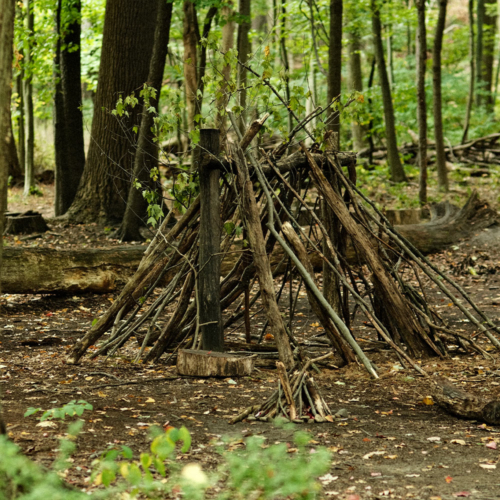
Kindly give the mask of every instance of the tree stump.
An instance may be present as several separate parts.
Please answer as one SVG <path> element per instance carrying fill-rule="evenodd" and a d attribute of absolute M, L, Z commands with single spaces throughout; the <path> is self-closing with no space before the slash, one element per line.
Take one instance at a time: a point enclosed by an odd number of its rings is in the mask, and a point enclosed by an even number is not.
<path fill-rule="evenodd" d="M 5 230 L 5 234 L 23 234 L 42 233 L 48 231 L 48 227 L 41 214 L 30 210 L 23 213 L 6 213 Z"/>
<path fill-rule="evenodd" d="M 177 369 L 179 374 L 197 377 L 234 377 L 250 375 L 253 370 L 255 361 L 255 357 L 237 357 L 226 353 L 200 350 L 180 350 L 177 359 Z"/>

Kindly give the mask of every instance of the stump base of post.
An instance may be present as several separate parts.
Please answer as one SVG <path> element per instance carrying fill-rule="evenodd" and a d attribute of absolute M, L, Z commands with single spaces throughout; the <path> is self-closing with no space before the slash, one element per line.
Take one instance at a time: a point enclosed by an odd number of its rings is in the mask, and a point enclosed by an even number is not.
<path fill-rule="evenodd" d="M 177 369 L 179 374 L 183 375 L 199 377 L 230 377 L 247 376 L 251 374 L 254 368 L 255 361 L 255 357 L 240 357 L 225 353 L 200 350 L 189 350 L 185 349 L 179 351 L 177 362 Z"/>

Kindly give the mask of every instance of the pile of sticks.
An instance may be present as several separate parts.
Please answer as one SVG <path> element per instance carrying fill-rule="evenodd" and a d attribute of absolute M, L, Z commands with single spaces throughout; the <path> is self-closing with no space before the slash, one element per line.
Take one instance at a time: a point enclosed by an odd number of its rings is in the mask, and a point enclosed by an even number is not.
<path fill-rule="evenodd" d="M 257 157 L 249 146 L 265 121 L 266 116 L 254 122 L 237 142 L 228 143 L 224 158 L 198 146 L 194 163 L 201 169 L 219 168 L 221 174 L 212 185 L 217 206 L 211 241 L 217 246 L 208 253 L 199 236 L 206 224 L 200 216 L 200 197 L 194 200 L 172 228 L 167 230 L 173 211 L 168 214 L 146 252 L 137 271 L 110 308 L 73 348 L 68 358 L 69 363 L 77 363 L 87 350 L 106 334 L 108 338 L 95 347 L 91 357 L 114 354 L 134 336 L 141 343 L 135 361 L 156 362 L 168 351 L 167 362 L 173 358 L 179 348 L 206 349 L 207 332 L 221 328 L 224 333 L 240 319 L 244 319 L 247 343 L 251 343 L 250 326 L 251 309 L 265 313 L 266 321 L 259 334 L 259 342 L 267 329 L 273 335 L 279 355 L 279 386 L 274 395 L 260 407 L 252 407 L 244 417 L 267 419 L 280 415 L 292 420 L 328 421 L 333 417 L 309 372 L 315 359 L 294 336 L 293 319 L 301 288 L 305 288 L 310 306 L 321 324 L 329 346 L 328 357 L 333 356 L 336 366 L 359 362 L 373 378 L 378 378 L 378 370 L 356 340 L 356 321 L 359 311 L 376 331 L 380 340 L 392 348 L 403 366 L 413 367 L 422 376 L 427 376 L 417 359 L 449 356 L 451 347 L 490 356 L 469 334 L 452 329 L 433 306 L 428 291 L 430 286 L 438 288 L 475 328 L 499 348 L 498 327 L 472 300 L 464 290 L 430 261 L 394 227 L 356 185 L 356 155 L 337 152 L 332 146 L 331 135 L 325 134 L 323 152 L 308 149 L 300 142 L 300 150 L 283 159 L 284 149 Z M 220 308 L 214 321 L 206 319 L 207 300 L 206 283 L 199 278 L 208 267 L 215 270 L 212 280 L 211 307 Z M 324 277 L 329 274 L 329 283 L 320 287 L 309 256 L 313 252 L 323 260 Z M 327 217 L 322 220 L 306 200 L 313 189 Z M 283 317 L 281 296 L 288 281 L 290 285 L 287 323 Z M 283 249 L 283 259 L 272 268 L 269 257 L 277 245 Z M 239 256 L 228 272 L 220 276 L 221 262 L 235 254 Z M 306 231 L 298 222 L 298 216 L 305 209 L 310 220 Z M 277 291 L 275 285 L 277 269 L 286 269 Z M 241 237 L 249 244 L 234 251 L 236 239 Z M 354 250 L 354 259 L 346 259 L 347 240 Z M 299 277 L 299 289 L 295 291 L 291 285 L 293 276 Z M 235 118 L 229 113 L 235 133 L 240 134 Z M 167 284 L 155 297 L 153 292 L 166 280 Z M 160 328 L 158 320 L 167 318 L 166 324 Z M 224 236 L 219 229 L 223 226 L 229 228 Z"/>

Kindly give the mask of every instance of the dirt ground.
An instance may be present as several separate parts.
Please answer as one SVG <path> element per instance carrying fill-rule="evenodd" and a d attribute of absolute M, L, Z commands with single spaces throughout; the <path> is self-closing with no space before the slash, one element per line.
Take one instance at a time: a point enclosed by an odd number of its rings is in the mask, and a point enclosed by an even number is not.
<path fill-rule="evenodd" d="M 136 452 L 144 451 L 149 444 L 148 430 L 151 425 L 187 426 L 193 437 L 193 448 L 182 460 L 200 462 L 205 470 L 213 470 L 221 460 L 214 444 L 223 435 L 238 437 L 256 434 L 265 436 L 270 444 L 278 441 L 292 443 L 293 431 L 277 428 L 271 423 L 244 421 L 231 427 L 228 420 L 245 408 L 269 397 L 277 385 L 277 376 L 271 362 L 259 362 L 252 376 L 234 380 L 178 378 L 175 368 L 165 364 L 149 365 L 133 364 L 138 344 L 132 341 L 108 362 L 101 358 L 91 361 L 86 356 L 78 366 L 65 365 L 65 355 L 77 338 L 81 337 L 114 299 L 112 294 L 76 296 L 0 295 L 0 389 L 9 435 L 31 459 L 49 466 L 57 455 L 58 438 L 64 434 L 68 423 L 54 422 L 51 427 L 41 427 L 35 417 L 22 417 L 28 407 L 55 408 L 75 399 L 84 399 L 93 405 L 93 411 L 84 413 L 85 423 L 67 480 L 78 488 L 90 490 L 91 462 L 110 446 L 126 444 Z M 380 370 L 380 380 L 373 381 L 359 366 L 324 370 L 316 378 L 326 400 L 333 411 L 346 410 L 334 423 L 294 425 L 296 429 L 307 430 L 313 435 L 312 447 L 325 446 L 331 450 L 333 457 L 330 475 L 323 478 L 323 497 L 353 500 L 385 498 L 446 500 L 465 496 L 475 500 L 500 499 L 500 428 L 454 418 L 435 405 L 427 405 L 428 382 L 411 369 L 402 367 L 393 353 L 377 342 L 375 333 L 359 316 L 354 335 Z M 493 229 L 431 258 L 433 262 L 450 272 L 484 310 L 496 321 L 500 302 L 500 234 Z M 448 376 L 464 389 L 491 399 L 500 399 L 500 355 L 480 334 L 476 341 L 491 355 L 492 359 L 456 351 L 450 359 L 426 359 L 421 365 L 428 373 Z M 49 223 L 51 231 L 38 240 L 7 237 L 7 245 L 32 246 L 113 245 L 109 229 L 97 226 L 65 226 Z M 320 343 L 322 331 L 310 311 L 304 294 L 300 296 L 298 312 L 294 320 L 294 333 L 307 350 L 315 355 L 328 352 Z M 436 309 L 456 329 L 473 334 L 474 328 L 429 284 L 428 293 Z M 252 329 L 257 335 L 265 319 L 258 314 L 252 318 Z M 227 334 L 229 339 L 243 341 L 242 325 Z M 35 201 L 48 216 L 48 197 Z M 285 293 L 282 304 L 289 303 Z"/>

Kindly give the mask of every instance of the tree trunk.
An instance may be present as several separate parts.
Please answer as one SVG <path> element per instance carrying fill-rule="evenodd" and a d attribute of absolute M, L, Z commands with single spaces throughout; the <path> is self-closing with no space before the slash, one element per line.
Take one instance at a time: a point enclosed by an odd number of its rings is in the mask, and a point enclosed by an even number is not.
<path fill-rule="evenodd" d="M 70 207 L 75 197 L 85 164 L 84 134 L 83 125 L 83 115 L 80 108 L 82 104 L 81 79 L 81 0 L 75 0 L 70 7 L 61 0 L 58 0 L 58 6 L 59 18 L 57 24 L 59 38 L 57 42 L 57 50 L 55 56 L 55 77 L 60 79 L 55 88 L 56 94 L 54 98 L 55 134 L 56 177 L 55 186 L 55 216 L 63 215 Z M 69 16 L 72 20 L 71 24 L 65 25 L 60 23 Z"/>
<path fill-rule="evenodd" d="M 145 189 L 158 190 L 159 198 L 161 194 L 161 187 L 155 185 L 150 176 L 151 169 L 158 166 L 158 146 L 154 139 L 154 119 L 158 112 L 164 71 L 168 50 L 173 3 L 160 0 L 159 2 L 153 52 L 150 64 L 148 79 L 148 85 L 157 90 L 156 98 L 151 98 L 148 104 L 143 107 L 137 150 L 135 156 L 133 178 L 141 183 L 140 191 L 132 183 L 129 190 L 126 211 L 120 228 L 118 232 L 118 238 L 122 241 L 136 241 L 143 240 L 139 228 L 144 225 L 144 218 L 147 212 L 147 203 L 141 192 Z M 154 107 L 154 113 L 145 108 Z"/>
<path fill-rule="evenodd" d="M 399 156 L 395 126 L 395 122 L 391 91 L 388 78 L 384 54 L 381 23 L 380 16 L 380 6 L 377 0 L 371 0 L 372 18 L 372 25 L 374 48 L 382 94 L 384 112 L 388 159 L 391 180 L 395 182 L 401 182 L 406 181 L 406 176 Z"/>
<path fill-rule="evenodd" d="M 248 60 L 248 56 L 251 52 L 251 47 L 249 38 L 249 34 L 251 27 L 251 0 L 239 0 L 239 13 L 240 17 L 238 26 L 237 37 L 237 42 L 238 58 L 241 63 L 246 64 Z M 245 124 L 248 116 L 247 103 L 247 71 L 240 63 L 237 68 L 237 80 L 239 92 L 239 106 L 244 109 L 241 112 L 239 123 L 241 133 L 245 133 Z"/>
<path fill-rule="evenodd" d="M 476 15 L 476 70 L 475 74 L 476 84 L 475 88 L 476 92 L 475 98 L 476 100 L 476 106 L 481 106 L 483 99 L 483 94 L 482 96 L 483 88 L 482 74 L 483 62 L 483 31 L 485 19 L 485 0 L 477 0 Z"/>
<path fill-rule="evenodd" d="M 3 244 L 4 214 L 7 206 L 7 192 L 9 161 L 9 144 L 13 139 L 13 135 L 8 133 L 11 128 L 11 90 L 12 70 L 13 48 L 13 40 L 15 9 L 15 0 L 0 0 L 0 279 L 3 272 L 2 262 Z"/>
<path fill-rule="evenodd" d="M 231 79 L 231 68 L 228 63 L 222 67 L 221 77 L 218 90 L 221 95 L 216 104 L 217 108 L 216 125 L 220 132 L 221 149 L 225 151 L 227 140 L 227 121 L 226 110 L 230 97 L 228 84 Z M 232 1 L 221 9 L 221 17 L 226 20 L 222 30 L 222 37 L 221 50 L 224 55 L 234 47 L 234 37 L 235 23 L 233 19 L 233 14 Z"/>
<path fill-rule="evenodd" d="M 32 187 L 35 185 L 34 180 L 34 119 L 32 77 L 33 53 L 34 47 L 33 43 L 34 31 L 34 4 L 33 0 L 27 0 L 26 5 L 27 12 L 26 15 L 26 27 L 29 33 L 29 37 L 25 49 L 25 65 L 28 69 L 28 75 L 24 82 L 25 117 L 26 123 L 26 154 L 24 196 L 28 196 Z"/>
<path fill-rule="evenodd" d="M 427 54 L 426 31 L 426 24 L 425 17 L 426 13 L 425 0 L 416 0 L 418 22 L 417 35 L 417 115 L 419 131 L 418 144 L 418 157 L 420 174 L 419 181 L 419 200 L 421 205 L 427 204 L 427 118 L 426 101 L 425 78 Z"/>
<path fill-rule="evenodd" d="M 12 119 L 10 119 L 9 125 L 8 136 L 9 136 L 7 141 L 8 145 L 8 149 L 7 151 L 9 167 L 8 170 L 8 175 L 14 179 L 12 180 L 21 179 L 23 174 L 14 137 L 12 127 Z"/>
<path fill-rule="evenodd" d="M 330 0 L 330 10 L 329 53 L 329 61 L 327 83 L 327 104 L 331 103 L 333 99 L 337 98 L 341 93 L 342 52 L 342 27 L 343 5 L 343 0 Z M 332 120 L 334 110 L 330 106 L 327 111 L 327 128 L 336 133 L 336 148 L 340 150 L 339 143 L 340 121 L 339 116 Z"/>
<path fill-rule="evenodd" d="M 433 97 L 434 131 L 436 155 L 436 165 L 438 177 L 438 184 L 441 191 L 448 192 L 449 188 L 445 153 L 442 112 L 441 65 L 441 56 L 443 36 L 446 18 L 447 0 L 439 0 L 439 11 L 435 34 L 433 49 L 433 59 L 432 63 L 433 75 Z"/>
<path fill-rule="evenodd" d="M 158 0 L 145 0 L 138 2 L 131 0 L 108 0 L 106 7 L 100 68 L 94 107 L 95 111 L 92 124 L 90 145 L 86 165 L 73 203 L 67 213 L 69 220 L 89 222 L 93 221 L 116 222 L 123 218 L 132 173 L 135 151 L 132 142 L 136 139 L 131 127 L 137 124 L 141 106 L 136 106 L 133 110 L 129 110 L 129 118 L 120 119 L 111 113 L 119 97 L 124 98 L 137 91 L 147 79 L 153 46 Z"/>
<path fill-rule="evenodd" d="M 485 9 L 483 29 L 482 67 L 478 72 L 480 71 L 481 75 L 482 97 L 482 102 L 486 105 L 488 110 L 493 113 L 494 104 L 493 100 L 494 96 L 493 81 L 495 46 L 497 26 L 497 17 L 496 10 L 497 0 L 485 0 Z M 494 9 L 495 14 L 490 14 L 492 8 Z"/>
<path fill-rule="evenodd" d="M 353 30 L 348 33 L 349 41 L 348 49 L 349 79 L 349 91 L 355 91 L 362 92 L 363 88 L 361 57 L 361 41 L 360 34 L 357 30 Z M 353 145 L 354 151 L 360 151 L 367 146 L 366 135 L 366 128 L 353 118 L 351 128 L 353 140 Z"/>
<path fill-rule="evenodd" d="M 474 12 L 473 10 L 474 0 L 469 0 L 468 3 L 469 31 L 469 69 L 470 73 L 469 78 L 469 91 L 467 100 L 466 111 L 464 126 L 462 137 L 462 144 L 464 144 L 467 140 L 473 101 L 474 99 L 474 91 L 475 69 L 476 68 L 475 61 L 474 34 Z"/>
<path fill-rule="evenodd" d="M 199 37 L 199 32 L 196 9 L 194 3 L 188 0 L 185 0 L 183 6 L 184 17 L 183 22 L 184 65 L 184 81 L 188 118 L 188 130 L 192 131 L 195 126 L 195 117 L 197 113 L 197 92 L 198 88 L 197 69 L 197 48 Z"/>
<path fill-rule="evenodd" d="M 18 137 L 17 146 L 20 169 L 20 175 L 24 178 L 25 160 L 25 150 L 26 146 L 25 141 L 25 129 L 24 106 L 24 67 L 22 63 L 20 72 L 16 80 L 16 88 L 19 98 L 18 117 L 17 121 L 18 131 Z M 19 55 L 23 54 L 22 48 Z M 22 9 L 20 9 L 21 13 Z"/>

